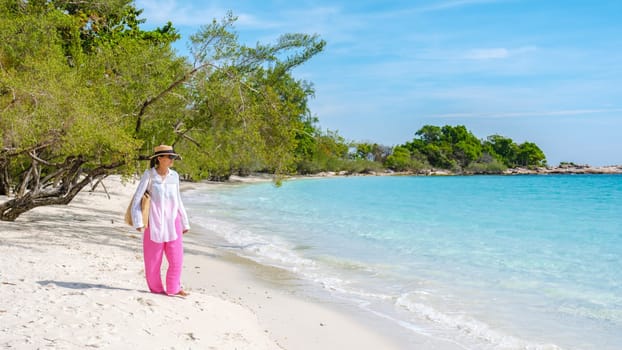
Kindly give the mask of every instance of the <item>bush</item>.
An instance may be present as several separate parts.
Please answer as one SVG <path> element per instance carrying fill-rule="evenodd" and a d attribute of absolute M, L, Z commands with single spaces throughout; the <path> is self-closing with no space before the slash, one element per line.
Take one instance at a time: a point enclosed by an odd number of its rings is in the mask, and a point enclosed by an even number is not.
<path fill-rule="evenodd" d="M 497 159 L 493 159 L 489 162 L 474 162 L 468 165 L 464 170 L 465 173 L 478 174 L 500 174 L 504 172 L 507 168 L 504 164 L 500 162 Z"/>
<path fill-rule="evenodd" d="M 343 164 L 343 169 L 349 173 L 357 173 L 362 174 L 376 172 L 380 172 L 384 171 L 382 164 L 378 162 L 361 159 L 356 160 L 348 161 Z"/>

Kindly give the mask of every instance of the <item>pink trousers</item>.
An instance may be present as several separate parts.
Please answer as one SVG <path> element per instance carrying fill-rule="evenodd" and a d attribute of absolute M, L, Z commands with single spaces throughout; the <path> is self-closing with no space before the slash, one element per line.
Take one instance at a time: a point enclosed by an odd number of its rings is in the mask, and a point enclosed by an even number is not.
<path fill-rule="evenodd" d="M 149 227 L 144 231 L 143 244 L 143 252 L 145 268 L 145 273 L 148 286 L 151 292 L 156 293 L 165 293 L 169 295 L 176 295 L 181 289 L 181 276 L 183 261 L 183 254 L 182 225 L 179 217 L 175 221 L 176 231 L 178 236 L 176 240 L 168 242 L 159 243 L 151 240 Z M 168 263 L 168 268 L 166 274 L 166 290 L 164 289 L 161 276 L 161 269 L 163 254 L 165 255 Z"/>

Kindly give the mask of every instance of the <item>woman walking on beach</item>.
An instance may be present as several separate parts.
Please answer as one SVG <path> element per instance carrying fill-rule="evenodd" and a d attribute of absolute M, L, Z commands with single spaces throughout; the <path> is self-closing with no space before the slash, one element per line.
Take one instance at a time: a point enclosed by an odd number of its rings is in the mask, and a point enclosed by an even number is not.
<path fill-rule="evenodd" d="M 150 158 L 150 168 L 143 173 L 133 199 L 131 213 L 135 229 L 143 233 L 143 252 L 147 284 L 151 292 L 172 295 L 186 296 L 187 294 L 181 287 L 181 275 L 183 259 L 183 250 L 182 237 L 190 228 L 188 218 L 180 196 L 180 183 L 178 173 L 170 168 L 173 164 L 175 159 L 182 159 L 169 145 L 161 145 L 154 148 L 154 153 Z M 141 198 L 146 191 L 150 194 L 151 202 L 149 211 L 148 226 L 144 228 L 141 209 Z M 168 261 L 168 267 L 166 275 L 166 288 L 165 290 L 160 275 L 163 253 Z"/>

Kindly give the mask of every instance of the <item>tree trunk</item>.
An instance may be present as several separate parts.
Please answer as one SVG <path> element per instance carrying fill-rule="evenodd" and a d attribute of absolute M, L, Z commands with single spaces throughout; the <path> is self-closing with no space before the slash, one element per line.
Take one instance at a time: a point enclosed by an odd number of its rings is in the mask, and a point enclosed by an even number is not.
<path fill-rule="evenodd" d="M 59 186 L 54 189 L 46 191 L 30 191 L 21 196 L 10 199 L 4 203 L 0 203 L 0 221 L 14 221 L 22 214 L 36 207 L 51 205 L 68 205 L 81 190 L 95 179 L 102 177 L 106 177 L 109 169 L 119 167 L 120 162 L 111 166 L 94 169 L 79 180 L 74 178 L 74 181 L 63 181 Z"/>
<path fill-rule="evenodd" d="M 6 196 L 10 195 L 10 184 L 8 170 L 8 161 L 4 160 L 0 160 L 0 195 L 2 195 Z"/>
<path fill-rule="evenodd" d="M 15 221 L 19 215 L 35 207 L 34 200 L 29 196 L 19 198 L 15 198 L 1 204 L 0 205 L 0 221 Z"/>
<path fill-rule="evenodd" d="M 30 192 L 23 196 L 18 198 L 14 198 L 4 203 L 0 204 L 0 221 L 14 221 L 22 214 L 36 207 L 51 205 L 65 205 L 70 203 L 73 199 L 90 181 L 91 177 L 88 176 L 70 188 L 69 192 L 52 194 L 48 193 L 40 193 L 36 195 L 32 195 Z"/>

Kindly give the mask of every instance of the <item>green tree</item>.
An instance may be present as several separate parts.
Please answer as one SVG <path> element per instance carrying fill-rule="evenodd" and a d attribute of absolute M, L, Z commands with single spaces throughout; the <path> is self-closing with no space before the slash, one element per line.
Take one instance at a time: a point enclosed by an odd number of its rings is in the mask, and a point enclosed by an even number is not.
<path fill-rule="evenodd" d="M 364 142 L 362 143 L 357 143 L 353 145 L 356 149 L 356 150 L 354 155 L 355 159 L 366 159 L 371 156 L 373 156 L 374 145 L 369 143 Z"/>
<path fill-rule="evenodd" d="M 425 125 L 415 133 L 415 138 L 401 146 L 410 151 L 413 159 L 423 156 L 429 165 L 433 167 L 462 171 L 480 173 L 495 173 L 502 172 L 506 167 L 525 166 L 541 166 L 547 163 L 543 153 L 534 143 L 526 143 L 519 146 L 510 139 L 499 135 L 491 135 L 484 141 L 480 140 L 462 125 L 454 126 L 446 125 L 442 127 Z"/>
<path fill-rule="evenodd" d="M 357 159 L 366 159 L 372 161 L 383 163 L 388 155 L 392 152 L 392 148 L 375 143 L 364 142 L 356 143 L 356 142 L 352 144 L 356 148 L 355 157 Z"/>
<path fill-rule="evenodd" d="M 518 146 L 517 157 L 517 161 L 518 165 L 527 167 L 531 167 L 546 166 L 546 158 L 543 152 L 535 143 L 529 142 L 524 142 Z"/>
<path fill-rule="evenodd" d="M 302 124 L 300 129 L 296 131 L 296 148 L 294 152 L 298 163 L 307 159 L 311 159 L 315 149 L 315 135 L 319 133 L 319 131 L 316 126 L 318 122 L 318 118 L 310 115 L 306 115 L 302 120 Z"/>
<path fill-rule="evenodd" d="M 403 171 L 411 169 L 411 155 L 408 149 L 402 146 L 398 146 L 393 149 L 393 153 L 387 157 L 385 164 L 390 169 L 397 171 Z"/>
<path fill-rule="evenodd" d="M 312 86 L 308 82 L 295 80 L 289 72 L 322 50 L 326 43 L 317 37 L 303 34 L 285 34 L 273 45 L 258 45 L 254 49 L 239 44 L 232 28 L 235 18 L 230 14 L 220 22 L 215 21 L 204 27 L 192 37 L 193 45 L 192 52 L 196 66 L 209 68 L 192 78 L 188 84 L 194 103 L 185 109 L 173 142 L 196 162 L 183 164 L 179 168 L 194 177 L 212 177 L 225 178 L 236 172 L 246 173 L 254 169 L 282 173 L 290 171 L 294 167 L 298 142 L 305 140 L 305 129 L 309 127 L 307 100 L 313 93 Z"/>
<path fill-rule="evenodd" d="M 80 22 L 60 9 L 54 8 L 52 2 L 26 2 L 5 0 L 0 7 L 0 109 L 2 113 L 0 129 L 3 130 L 0 141 L 0 179 L 5 194 L 14 194 L 12 198 L 0 205 L 0 220 L 13 220 L 26 211 L 41 205 L 66 204 L 85 186 L 98 177 L 128 161 L 139 143 L 122 130 L 127 123 L 104 88 L 111 78 L 95 74 L 99 67 L 100 56 L 89 57 L 82 54 L 79 47 Z"/>
<path fill-rule="evenodd" d="M 316 128 L 309 154 L 298 159 L 296 171 L 301 174 L 305 174 L 316 173 L 324 171 L 338 171 L 347 169 L 349 160 L 348 155 L 349 145 L 342 136 L 339 135 L 337 131 L 328 130 L 324 132 Z"/>
<path fill-rule="evenodd" d="M 308 84 L 291 79 L 290 71 L 322 50 L 325 43 L 314 35 L 286 34 L 275 45 L 261 45 L 251 48 L 239 45 L 231 26 L 235 19 L 232 15 L 204 27 L 193 39 L 195 64 L 191 65 L 182 57 L 177 57 L 169 45 L 177 36 L 171 25 L 152 31 L 140 31 L 137 11 L 128 1 L 96 2 L 0 0 L 0 183 L 0 191 L 13 197 L 0 205 L 0 220 L 14 220 L 22 213 L 37 206 L 68 203 L 85 186 L 112 172 L 134 173 L 155 145 L 168 142 L 187 155 L 179 170 L 191 177 L 225 176 L 253 168 L 286 171 L 293 163 L 292 151 L 296 146 L 296 132 L 304 128 L 303 116 L 307 115 L 306 98 L 310 91 Z"/>
<path fill-rule="evenodd" d="M 492 155 L 497 157 L 500 160 L 508 167 L 515 166 L 516 162 L 518 147 L 513 141 L 512 139 L 508 138 L 498 135 L 490 135 L 485 143 L 485 147 L 490 151 Z"/>
<path fill-rule="evenodd" d="M 448 125 L 442 127 L 442 135 L 441 139 L 446 148 L 447 147 L 451 148 L 451 154 L 453 159 L 462 167 L 466 167 L 481 156 L 482 148 L 480 141 L 471 132 L 467 130 L 465 126 L 461 125 L 453 127 Z"/>
<path fill-rule="evenodd" d="M 441 127 L 430 125 L 425 125 L 414 134 L 426 144 L 439 144 L 443 135 L 443 131 L 442 131 Z"/>

